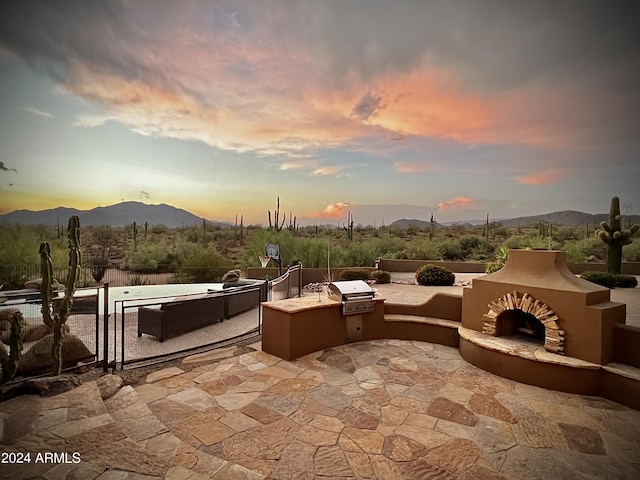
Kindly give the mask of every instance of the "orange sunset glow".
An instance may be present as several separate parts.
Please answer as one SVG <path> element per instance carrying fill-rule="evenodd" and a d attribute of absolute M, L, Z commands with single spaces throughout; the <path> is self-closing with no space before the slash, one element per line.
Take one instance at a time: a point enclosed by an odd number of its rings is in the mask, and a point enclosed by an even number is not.
<path fill-rule="evenodd" d="M 628 2 L 611 9 L 604 1 L 536 2 L 532 4 L 486 0 L 450 2 L 381 2 L 190 0 L 183 2 L 115 1 L 40 2 L 4 2 L 0 9 L 0 156 L 0 215 L 19 209 L 39 210 L 63 206 L 85 209 L 131 200 L 170 204 L 211 220 L 230 221 L 239 213 L 250 223 L 263 224 L 276 198 L 304 224 L 345 219 L 350 211 L 363 226 L 406 217 L 408 204 L 423 221 L 435 211 L 440 221 L 519 216 L 566 209 L 600 212 L 613 194 L 638 207 L 640 86 L 639 45 L 632 20 L 636 6 Z"/>

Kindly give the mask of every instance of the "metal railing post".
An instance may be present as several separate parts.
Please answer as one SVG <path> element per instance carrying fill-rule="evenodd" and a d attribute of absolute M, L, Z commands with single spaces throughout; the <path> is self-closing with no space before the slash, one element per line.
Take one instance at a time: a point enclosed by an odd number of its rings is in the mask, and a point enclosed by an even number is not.
<path fill-rule="evenodd" d="M 109 331 L 108 327 L 109 321 L 109 310 L 108 306 L 109 298 L 109 284 L 107 281 L 104 285 L 103 310 L 103 356 L 104 354 L 103 363 L 103 371 L 106 372 L 108 371 L 108 335 Z"/>

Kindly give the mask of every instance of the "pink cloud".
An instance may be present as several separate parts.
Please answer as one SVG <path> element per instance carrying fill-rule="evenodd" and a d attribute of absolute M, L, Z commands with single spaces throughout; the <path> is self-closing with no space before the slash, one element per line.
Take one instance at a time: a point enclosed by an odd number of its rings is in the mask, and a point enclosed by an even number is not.
<path fill-rule="evenodd" d="M 558 169 L 553 169 L 526 175 L 515 177 L 518 182 L 522 184 L 529 185 L 541 186 L 553 184 L 558 182 L 562 180 L 565 176 L 565 171 Z"/>
<path fill-rule="evenodd" d="M 409 136 L 450 139 L 467 144 L 514 144 L 565 145 L 592 138 L 598 115 L 591 92 L 583 86 L 571 84 L 526 84 L 505 92 L 486 93 L 470 87 L 456 71 L 424 62 L 411 70 L 386 71 L 365 80 L 355 75 L 345 77 L 338 85 L 327 66 L 304 41 L 288 43 L 286 49 L 274 48 L 274 44 L 255 40 L 259 38 L 273 39 L 273 32 L 260 24 L 240 36 L 236 30 L 227 35 L 178 29 L 167 41 L 146 45 L 131 45 L 130 56 L 145 68 L 128 78 L 117 70 L 91 64 L 71 64 L 67 90 L 109 107 L 109 117 L 143 134 L 198 140 L 223 149 L 239 151 L 259 151 L 268 155 L 290 158 L 308 149 L 341 147 L 371 137 L 403 138 Z M 401 173 L 425 171 L 418 163 L 399 163 L 394 166 Z M 79 123 L 91 124 L 92 120 L 84 118 Z M 391 148 L 386 141 L 379 148 Z"/>
<path fill-rule="evenodd" d="M 309 214 L 308 216 L 312 218 L 337 219 L 343 218 L 352 204 L 345 202 L 338 202 L 340 203 L 329 204 L 323 211 Z"/>
<path fill-rule="evenodd" d="M 473 204 L 473 199 L 469 197 L 456 197 L 450 200 L 437 203 L 440 210 L 455 208 L 459 208 L 468 207 Z"/>

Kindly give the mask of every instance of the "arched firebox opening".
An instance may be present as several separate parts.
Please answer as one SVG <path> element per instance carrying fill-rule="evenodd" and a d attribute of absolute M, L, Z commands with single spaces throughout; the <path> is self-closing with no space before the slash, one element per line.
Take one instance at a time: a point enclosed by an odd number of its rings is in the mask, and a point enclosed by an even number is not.
<path fill-rule="evenodd" d="M 496 336 L 517 336 L 526 338 L 544 346 L 545 336 L 545 327 L 533 314 L 517 309 L 507 310 L 500 313 L 496 319 Z"/>
<path fill-rule="evenodd" d="M 564 354 L 564 331 L 558 327 L 558 317 L 552 309 L 544 303 L 531 297 L 528 293 L 521 294 L 515 291 L 506 294 L 487 305 L 489 309 L 483 316 L 483 333 L 494 336 L 522 335 L 540 341 L 546 350 L 553 353 Z"/>

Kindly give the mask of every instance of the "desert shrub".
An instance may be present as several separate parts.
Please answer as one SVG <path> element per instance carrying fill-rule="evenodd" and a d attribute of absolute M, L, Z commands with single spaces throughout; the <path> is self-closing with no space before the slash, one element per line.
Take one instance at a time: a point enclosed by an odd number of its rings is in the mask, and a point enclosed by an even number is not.
<path fill-rule="evenodd" d="M 158 273 L 167 273 L 176 272 L 179 268 L 182 262 L 182 258 L 179 254 L 172 252 L 168 252 L 158 263 L 156 269 Z"/>
<path fill-rule="evenodd" d="M 28 226 L 16 224 L 2 224 L 0 228 L 0 285 L 4 284 L 4 289 L 23 288 L 26 280 L 40 276 L 39 269 L 40 260 L 39 253 L 40 242 L 47 241 L 50 245 L 52 262 L 55 267 L 67 266 L 69 260 L 65 237 L 57 240 L 55 229 L 43 226 Z"/>
<path fill-rule="evenodd" d="M 341 272 L 339 276 L 339 280 L 343 281 L 360 280 L 365 280 L 365 281 L 369 279 L 369 271 L 362 269 L 346 269 Z"/>
<path fill-rule="evenodd" d="M 188 284 L 193 283 L 193 278 L 189 273 L 185 272 L 177 272 L 170 276 L 168 280 L 169 285 L 170 284 Z"/>
<path fill-rule="evenodd" d="M 465 234 L 458 239 L 458 243 L 463 252 L 465 256 L 469 255 L 472 251 L 477 249 L 482 241 L 485 239 L 475 235 L 469 234 Z"/>
<path fill-rule="evenodd" d="M 298 242 L 296 250 L 297 250 L 298 258 L 302 265 L 309 268 L 315 268 L 326 267 L 327 261 L 327 250 L 329 247 L 328 243 L 324 240 L 316 238 L 309 238 L 302 241 Z"/>
<path fill-rule="evenodd" d="M 410 242 L 402 252 L 402 256 L 398 255 L 398 258 L 404 258 L 416 260 L 436 260 L 440 258 L 440 254 L 437 246 L 435 242 L 427 240 L 419 240 Z"/>
<path fill-rule="evenodd" d="M 455 280 L 455 274 L 448 269 L 431 264 L 427 264 L 419 268 L 416 272 L 416 279 L 419 285 L 423 285 L 446 286 L 450 286 L 454 284 Z"/>
<path fill-rule="evenodd" d="M 465 255 L 462 249 L 458 240 L 451 240 L 441 244 L 439 247 L 439 252 L 442 259 L 452 261 L 460 260 L 464 260 Z"/>
<path fill-rule="evenodd" d="M 332 251 L 332 257 L 335 253 L 336 261 L 335 266 L 374 266 L 377 258 L 394 258 L 405 249 L 406 242 L 403 240 L 384 233 L 378 237 L 362 242 L 350 242 L 340 248 L 335 252 Z"/>
<path fill-rule="evenodd" d="M 381 270 L 377 270 L 372 272 L 371 276 L 375 281 L 378 284 L 387 284 L 391 282 L 391 276 L 389 272 Z"/>
<path fill-rule="evenodd" d="M 584 279 L 597 284 L 610 288 L 633 288 L 637 286 L 637 280 L 634 276 L 618 274 L 614 274 L 605 272 L 585 271 L 580 276 Z"/>
<path fill-rule="evenodd" d="M 156 225 L 152 225 L 150 231 L 154 234 L 166 234 L 169 232 L 169 228 L 163 224 L 154 224 Z"/>
<path fill-rule="evenodd" d="M 559 227 L 554 227 L 553 236 L 554 239 L 560 242 L 573 241 L 577 241 L 583 239 L 584 235 L 584 230 L 582 227 L 574 226 L 557 226 Z"/>
<path fill-rule="evenodd" d="M 513 235 L 504 241 L 502 244 L 509 249 L 522 249 L 530 246 L 531 237 L 526 235 Z"/>
<path fill-rule="evenodd" d="M 458 242 L 462 251 L 463 259 L 483 260 L 485 259 L 494 252 L 494 246 L 485 238 L 477 235 L 465 234 L 458 239 Z"/>
<path fill-rule="evenodd" d="M 640 239 L 634 237 L 633 243 L 628 245 L 623 248 L 623 260 L 630 262 L 640 262 Z M 606 245 L 598 240 L 598 243 L 603 246 Z"/>
<path fill-rule="evenodd" d="M 597 260 L 602 260 L 606 258 L 606 245 L 594 236 L 594 237 L 584 239 L 577 241 L 566 241 L 562 248 L 565 251 L 568 263 L 581 263 L 591 261 L 595 258 Z"/>
<path fill-rule="evenodd" d="M 138 274 L 134 274 L 129 277 L 129 282 L 131 286 L 135 286 L 150 285 L 150 280 L 146 277 L 143 275 Z"/>
<path fill-rule="evenodd" d="M 233 263 L 212 248 L 208 248 L 201 248 L 199 252 L 185 259 L 180 269 L 179 273 L 189 275 L 193 278 L 193 282 L 197 283 L 216 282 L 220 280 L 220 272 Z"/>
<path fill-rule="evenodd" d="M 89 238 L 87 239 L 94 244 L 106 250 L 116 242 L 117 234 L 116 230 L 108 225 L 103 225 L 101 226 L 95 226 L 90 228 L 87 233 Z"/>
<path fill-rule="evenodd" d="M 163 244 L 149 244 L 140 245 L 136 248 L 129 251 L 127 256 L 126 263 L 127 268 L 132 271 L 142 273 L 155 273 L 161 260 L 165 258 L 167 254 L 167 247 Z"/>
<path fill-rule="evenodd" d="M 486 268 L 485 273 L 493 273 L 501 269 L 506 263 L 508 259 L 509 248 L 502 244 L 495 252 L 495 262 L 490 262 L 486 264 Z"/>

